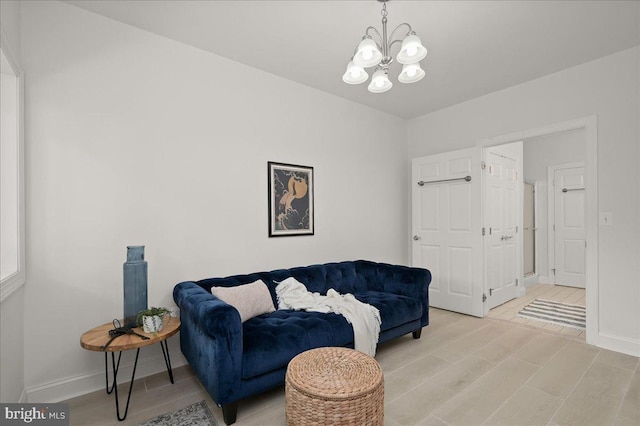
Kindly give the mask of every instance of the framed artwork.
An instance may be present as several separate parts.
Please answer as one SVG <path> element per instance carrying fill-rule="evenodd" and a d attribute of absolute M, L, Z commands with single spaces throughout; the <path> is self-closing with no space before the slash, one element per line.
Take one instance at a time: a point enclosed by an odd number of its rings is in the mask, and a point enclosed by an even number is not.
<path fill-rule="evenodd" d="M 313 167 L 302 166 L 282 163 L 268 162 L 269 232 L 269 237 L 310 235 L 314 235 L 314 201 L 313 192 L 314 188 Z"/>

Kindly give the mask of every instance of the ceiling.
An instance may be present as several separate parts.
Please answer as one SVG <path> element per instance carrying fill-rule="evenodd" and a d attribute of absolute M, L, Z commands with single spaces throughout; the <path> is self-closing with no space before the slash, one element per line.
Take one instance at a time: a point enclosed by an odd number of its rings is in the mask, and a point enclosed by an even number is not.
<path fill-rule="evenodd" d="M 373 0 L 339 1 L 244 1 L 134 0 L 124 1 L 102 0 L 67 0 L 70 4 L 136 27 L 197 47 L 279 76 L 400 117 L 409 119 L 608 55 L 640 44 L 640 1 L 416 1 L 391 0 L 387 3 L 389 32 L 400 23 L 409 22 L 430 53 L 422 63 L 427 76 L 416 84 L 403 84 L 396 81 L 401 65 L 393 64 L 389 75 L 395 87 L 381 95 L 367 92 L 367 84 L 347 85 L 340 79 L 353 52 L 368 25 L 381 30 L 381 2 Z M 398 48 L 396 44 L 391 52 L 395 55 Z"/>

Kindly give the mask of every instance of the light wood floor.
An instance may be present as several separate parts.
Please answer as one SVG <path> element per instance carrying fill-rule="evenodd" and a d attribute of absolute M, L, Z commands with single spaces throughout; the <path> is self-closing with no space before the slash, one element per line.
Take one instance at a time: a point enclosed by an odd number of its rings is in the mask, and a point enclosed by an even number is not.
<path fill-rule="evenodd" d="M 431 309 L 430 325 L 423 330 L 421 339 L 415 340 L 409 335 L 379 346 L 376 358 L 381 364 L 385 377 L 385 425 L 592 425 L 640 425 L 640 375 L 638 358 L 601 349 L 585 344 L 581 336 L 494 316 L 480 319 L 437 309 Z M 132 425 L 201 400 L 206 400 L 220 425 L 224 425 L 221 413 L 193 375 L 189 366 L 174 369 L 176 380 L 174 385 L 169 384 L 166 372 L 135 381 L 128 420 L 118 423 L 115 418 L 113 397 L 100 391 L 69 400 L 71 425 Z M 285 424 L 284 391 L 282 387 L 240 402 L 237 425 L 276 426 Z M 501 315 L 511 311 L 505 303 Z"/>

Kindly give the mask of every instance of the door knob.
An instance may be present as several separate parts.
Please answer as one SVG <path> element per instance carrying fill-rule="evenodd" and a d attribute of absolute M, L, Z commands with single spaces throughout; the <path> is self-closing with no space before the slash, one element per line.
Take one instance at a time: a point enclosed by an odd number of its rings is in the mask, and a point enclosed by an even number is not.
<path fill-rule="evenodd" d="M 421 239 L 422 238 L 417 235 L 414 235 L 413 238 L 414 241 L 417 241 Z"/>

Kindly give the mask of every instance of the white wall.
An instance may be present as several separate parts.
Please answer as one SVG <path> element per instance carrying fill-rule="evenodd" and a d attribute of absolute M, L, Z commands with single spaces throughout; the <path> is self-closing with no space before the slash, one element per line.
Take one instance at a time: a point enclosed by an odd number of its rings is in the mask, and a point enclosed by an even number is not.
<path fill-rule="evenodd" d="M 23 313 L 25 301 L 24 286 L 14 291 L 0 303 L 0 360 L 0 402 L 20 402 L 25 387 L 24 374 L 24 318 Z M 10 50 L 10 54 L 17 65 L 21 66 L 20 6 L 18 1 L 8 1 L 2 0 L 0 4 L 0 28 L 6 44 Z"/>
<path fill-rule="evenodd" d="M 3 34 L 6 38 L 5 42 L 10 46 L 13 59 L 19 64 L 21 63 L 21 21 L 20 0 L 2 0 L 0 3 L 0 26 L 2 29 Z"/>
<path fill-rule="evenodd" d="M 524 147 L 524 179 L 531 181 L 547 181 L 547 173 L 548 167 L 562 164 L 586 161 L 586 135 L 584 129 L 578 129 L 576 130 L 562 132 L 525 140 Z"/>
<path fill-rule="evenodd" d="M 524 141 L 524 180 L 537 183 L 535 198 L 536 202 L 536 245 L 535 249 L 536 257 L 536 272 L 539 282 L 550 283 L 554 282 L 549 266 L 548 257 L 549 253 L 548 246 L 549 241 L 548 234 L 548 192 L 547 171 L 549 166 L 586 161 L 586 135 L 584 129 L 578 129 L 530 139 Z"/>
<path fill-rule="evenodd" d="M 77 342 L 84 331 L 122 315 L 122 268 L 128 244 L 144 244 L 149 265 L 149 305 L 173 306 L 172 289 L 180 281 L 316 263 L 362 258 L 397 263 L 406 263 L 406 187 L 407 154 L 405 121 L 199 50 L 58 2 L 28 2 L 23 5 L 23 64 L 26 75 L 28 244 L 29 280 L 26 290 L 25 350 L 26 380 L 30 401 L 60 399 L 103 386 L 103 355 L 82 350 Z M 267 216 L 267 161 L 301 164 L 315 167 L 315 236 L 268 239 Z M 158 346 L 142 350 L 139 375 L 164 370 Z M 178 355 L 178 338 L 169 341 L 175 366 L 184 360 Z"/>
<path fill-rule="evenodd" d="M 475 146 L 477 142 L 485 139 L 550 125 L 597 114 L 598 126 L 598 177 L 599 211 L 613 212 L 614 218 L 613 226 L 599 227 L 599 325 L 598 336 L 610 346 L 635 347 L 636 354 L 640 354 L 640 304 L 639 231 L 640 225 L 639 192 L 639 119 L 640 115 L 639 46 L 563 71 L 466 102 L 411 120 L 408 125 L 409 158 Z"/>

